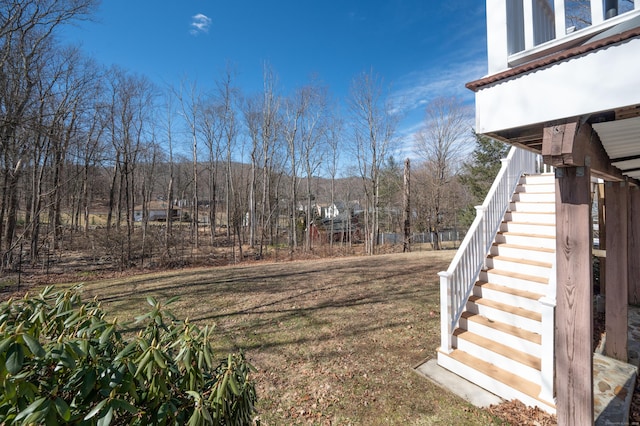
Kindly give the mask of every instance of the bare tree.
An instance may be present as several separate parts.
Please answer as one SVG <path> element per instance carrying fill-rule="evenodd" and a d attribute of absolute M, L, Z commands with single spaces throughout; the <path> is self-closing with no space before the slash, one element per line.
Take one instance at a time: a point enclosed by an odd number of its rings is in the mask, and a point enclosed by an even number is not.
<path fill-rule="evenodd" d="M 84 233 L 85 237 L 89 234 L 89 229 L 90 213 L 93 195 L 96 191 L 96 184 L 92 185 L 90 179 L 94 174 L 93 172 L 102 160 L 103 153 L 105 143 L 103 139 L 106 125 L 106 120 L 103 101 L 104 89 L 102 82 L 102 74 L 96 80 L 92 90 L 88 91 L 87 95 L 92 96 L 95 101 L 87 112 L 87 129 L 82 140 L 78 142 L 79 152 L 78 157 L 83 160 L 82 181 L 81 207 L 83 211 Z"/>
<path fill-rule="evenodd" d="M 204 103 L 201 113 L 202 115 L 201 121 L 203 140 L 207 150 L 208 162 L 209 220 L 209 224 L 211 244 L 213 245 L 215 241 L 217 220 L 217 197 L 219 164 L 221 156 L 223 132 L 223 113 L 221 104 L 217 98 L 212 97 Z"/>
<path fill-rule="evenodd" d="M 174 169 L 173 146 L 173 101 L 174 97 L 173 92 L 170 90 L 165 93 L 166 123 L 166 144 L 168 151 L 169 174 L 168 179 L 166 193 L 166 224 L 164 236 L 164 250 L 163 257 L 168 258 L 170 250 L 173 233 L 174 189 Z"/>
<path fill-rule="evenodd" d="M 328 173 L 330 177 L 330 206 L 332 207 L 336 206 L 336 179 L 338 172 L 339 163 L 340 145 L 342 137 L 342 122 L 337 114 L 330 114 L 327 129 L 328 160 L 326 163 Z M 335 222 L 335 217 L 332 217 L 330 222 L 329 239 L 330 248 L 333 250 Z M 350 216 L 346 219 L 350 221 Z"/>
<path fill-rule="evenodd" d="M 198 182 L 198 139 L 199 135 L 198 128 L 198 121 L 200 117 L 201 100 L 199 91 L 195 82 L 190 83 L 182 82 L 177 96 L 182 109 L 182 116 L 188 129 L 192 142 L 192 191 L 191 201 L 192 209 L 192 215 L 191 219 L 192 227 L 192 236 L 195 250 L 199 249 L 199 234 L 198 229 L 199 215 Z"/>
<path fill-rule="evenodd" d="M 411 252 L 411 213 L 410 190 L 410 159 L 406 158 L 404 164 L 403 207 L 403 252 Z"/>
<path fill-rule="evenodd" d="M 378 243 L 379 227 L 379 206 L 380 174 L 381 166 L 388 153 L 392 151 L 396 142 L 395 134 L 398 118 L 391 113 L 391 107 L 383 97 L 383 83 L 381 78 L 373 70 L 359 74 L 352 82 L 349 103 L 352 117 L 353 129 L 353 137 L 360 176 L 362 180 L 366 199 L 365 214 L 366 250 L 367 254 L 375 254 Z"/>
<path fill-rule="evenodd" d="M 447 98 L 439 97 L 430 102 L 426 109 L 424 122 L 420 131 L 416 134 L 415 143 L 417 153 L 422 157 L 425 163 L 426 175 L 426 182 L 423 182 L 423 188 L 427 191 L 429 232 L 433 234 L 433 243 L 434 249 L 440 249 L 440 227 L 445 219 L 444 215 L 450 212 L 445 211 L 445 206 L 450 205 L 450 201 L 448 197 L 452 192 L 449 187 L 454 180 L 462 161 L 465 147 L 469 145 L 469 140 L 471 125 L 471 115 L 469 109 L 458 98 Z"/>
<path fill-rule="evenodd" d="M 272 240 L 272 235 L 274 211 L 271 194 L 272 187 L 278 190 L 278 183 L 272 183 L 274 165 L 276 161 L 278 152 L 280 148 L 280 138 L 282 130 L 282 122 L 280 114 L 280 105 L 281 101 L 276 89 L 277 78 L 270 66 L 265 65 L 264 72 L 264 83 L 262 101 L 261 121 L 262 169 L 262 197 L 260 226 L 261 232 L 259 255 L 262 257 L 267 229 Z M 275 200 L 279 199 L 276 195 Z"/>
<path fill-rule="evenodd" d="M 248 204 L 249 208 L 248 214 L 249 237 L 249 247 L 254 248 L 256 242 L 257 224 L 257 171 L 260 161 L 260 155 L 263 153 L 260 147 L 261 141 L 261 105 L 260 98 L 252 98 L 245 101 L 243 112 L 246 126 L 251 144 L 249 152 L 250 160 L 250 169 L 249 196 Z"/>
<path fill-rule="evenodd" d="M 298 204 L 299 166 L 299 152 L 300 148 L 299 143 L 301 121 L 307 107 L 305 98 L 297 96 L 293 96 L 285 99 L 285 106 L 283 128 L 283 133 L 287 146 L 287 154 L 289 166 L 289 172 L 291 184 L 290 191 L 290 226 L 289 233 L 290 237 L 289 242 L 291 256 L 298 246 Z"/>
<path fill-rule="evenodd" d="M 234 86 L 234 74 L 228 68 L 223 79 L 217 81 L 216 86 L 217 97 L 220 105 L 220 115 L 222 130 L 222 136 L 225 153 L 225 194 L 227 229 L 227 238 L 230 239 L 231 226 L 234 230 L 234 235 L 237 239 L 240 256 L 242 260 L 242 237 L 241 233 L 242 217 L 242 213 L 240 209 L 240 200 L 236 198 L 236 189 L 234 185 L 232 165 L 232 154 L 236 145 L 239 128 L 237 108 L 240 96 L 239 90 Z"/>
<path fill-rule="evenodd" d="M 570 27 L 575 27 L 575 29 L 581 29 L 591 25 L 592 20 L 591 11 L 590 0 L 565 0 L 565 7 L 566 25 Z M 608 19 L 623 13 L 633 10 L 634 6 L 633 0 L 604 0 L 604 19 Z"/>
<path fill-rule="evenodd" d="M 132 259 L 132 238 L 134 231 L 134 214 L 136 195 L 136 169 L 143 144 L 149 141 L 150 137 L 148 128 L 151 110 L 153 110 L 155 89 L 148 79 L 130 74 L 120 68 L 113 68 L 109 73 L 109 90 L 110 94 L 109 115 L 107 129 L 114 153 L 113 173 L 110 191 L 109 210 L 107 221 L 108 231 L 111 224 L 113 208 L 117 206 L 117 217 L 115 222 L 116 230 L 120 229 L 123 214 L 126 226 L 126 235 L 124 241 L 120 240 L 123 247 L 120 251 L 121 267 L 127 267 Z"/>
<path fill-rule="evenodd" d="M 62 25 L 74 20 L 84 19 L 91 13 L 95 4 L 94 0 L 76 1 L 42 0 L 3 0 L 0 4 L 0 82 L 0 151 L 2 155 L 0 161 L 0 168 L 2 172 L 0 207 L 0 249 L 2 256 L 0 263 L 0 270 L 12 264 L 12 252 L 17 245 L 16 232 L 18 201 L 18 186 L 30 152 L 29 142 L 33 141 L 31 130 L 37 121 L 38 99 L 34 93 L 39 82 L 48 79 L 44 72 L 46 62 L 55 46 L 53 39 L 56 30 Z"/>
<path fill-rule="evenodd" d="M 306 219 L 305 246 L 306 250 L 311 250 L 312 224 L 315 218 L 312 203 L 315 198 L 311 188 L 313 177 L 320 167 L 326 152 L 324 143 L 327 137 L 328 116 L 327 105 L 327 93 L 325 88 L 314 82 L 298 90 L 298 95 L 306 106 L 302 117 L 300 137 L 300 158 L 305 176 L 306 186 Z"/>

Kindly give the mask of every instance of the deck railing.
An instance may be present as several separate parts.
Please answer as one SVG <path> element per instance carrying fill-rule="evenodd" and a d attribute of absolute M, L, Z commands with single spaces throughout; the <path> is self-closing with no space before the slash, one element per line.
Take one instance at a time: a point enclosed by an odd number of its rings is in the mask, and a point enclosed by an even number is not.
<path fill-rule="evenodd" d="M 481 270 L 484 266 L 486 257 L 502 222 L 516 187 L 523 173 L 536 173 L 537 155 L 531 152 L 516 147 L 512 147 L 506 159 L 502 159 L 502 166 L 483 204 L 476 207 L 477 215 L 448 269 L 439 273 L 440 279 L 441 325 L 441 345 L 440 350 L 449 353 L 452 349 L 452 335 L 465 308 L 468 299 Z"/>
<path fill-rule="evenodd" d="M 640 15 L 640 0 L 634 0 L 633 6 L 621 0 L 586 0 L 580 3 L 563 0 L 486 0 L 487 9 L 487 34 L 489 73 L 493 74 L 506 69 L 575 45 L 588 38 L 611 27 Z M 583 24 L 576 26 L 572 24 L 572 17 Z"/>
<path fill-rule="evenodd" d="M 554 386 L 555 374 L 555 319 L 556 297 L 556 262 L 553 262 L 549 278 L 546 295 L 539 299 L 541 307 L 541 325 L 542 329 L 541 338 L 541 391 L 538 397 L 545 401 L 555 403 L 555 390 Z"/>

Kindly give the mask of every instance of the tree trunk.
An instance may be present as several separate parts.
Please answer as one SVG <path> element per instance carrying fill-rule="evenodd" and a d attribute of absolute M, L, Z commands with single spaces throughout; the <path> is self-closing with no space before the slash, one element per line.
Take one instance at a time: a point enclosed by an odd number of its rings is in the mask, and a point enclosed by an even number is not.
<path fill-rule="evenodd" d="M 403 252 L 411 252 L 411 244 L 410 240 L 411 232 L 410 220 L 411 216 L 410 199 L 410 160 L 408 157 L 405 161 L 404 173 L 403 198 L 403 204 L 404 208 L 403 221 L 404 238 L 403 243 Z"/>

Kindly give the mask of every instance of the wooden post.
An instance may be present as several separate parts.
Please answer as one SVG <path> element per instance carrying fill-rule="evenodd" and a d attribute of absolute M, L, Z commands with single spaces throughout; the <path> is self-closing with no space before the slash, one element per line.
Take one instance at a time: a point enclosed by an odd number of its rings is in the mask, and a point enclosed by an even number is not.
<path fill-rule="evenodd" d="M 629 287 L 628 300 L 629 304 L 636 305 L 640 304 L 640 220 L 637 219 L 640 217 L 640 188 L 636 186 L 630 188 L 630 195 L 629 199 L 630 205 L 628 221 L 628 233 L 629 237 L 628 246 L 628 279 Z"/>
<path fill-rule="evenodd" d="M 599 229 L 599 250 L 606 250 L 606 202 L 604 194 L 604 184 L 598 184 L 598 207 Z M 600 281 L 600 293 L 603 297 L 606 293 L 606 257 L 599 257 L 599 263 L 600 269 L 599 273 Z"/>
<path fill-rule="evenodd" d="M 592 272 L 591 259 L 592 233 L 590 191 L 590 167 L 568 167 L 556 169 L 556 244 L 557 275 L 556 338 L 556 388 L 557 402 L 556 406 L 558 425 L 590 425 L 594 424 L 592 337 Z"/>
<path fill-rule="evenodd" d="M 607 356 L 626 362 L 627 358 L 627 332 L 628 322 L 627 318 L 628 302 L 628 223 L 629 197 L 628 184 L 624 182 L 606 182 L 605 187 L 607 226 L 607 259 L 606 280 L 608 284 L 605 301 L 605 319 L 606 339 L 605 352 Z"/>

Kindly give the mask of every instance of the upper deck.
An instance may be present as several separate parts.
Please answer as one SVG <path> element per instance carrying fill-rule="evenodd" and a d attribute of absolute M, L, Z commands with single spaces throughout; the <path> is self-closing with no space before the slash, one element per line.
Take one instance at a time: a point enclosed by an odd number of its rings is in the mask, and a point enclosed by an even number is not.
<path fill-rule="evenodd" d="M 489 74 L 494 74 L 541 58 L 549 55 L 579 46 L 595 36 L 626 22 L 628 26 L 633 24 L 627 23 L 640 15 L 640 0 L 595 0 L 487 0 L 487 22 L 488 66 Z"/>
<path fill-rule="evenodd" d="M 486 0 L 487 10 L 488 75 L 466 86 L 476 92 L 476 132 L 488 135 L 537 150 L 542 138 L 542 128 L 549 124 L 577 118 L 591 124 L 605 142 L 605 133 L 612 134 L 618 132 L 612 124 L 627 131 L 640 129 L 640 0 Z M 626 156 L 609 152 L 610 157 Z"/>

